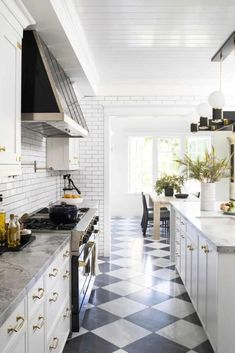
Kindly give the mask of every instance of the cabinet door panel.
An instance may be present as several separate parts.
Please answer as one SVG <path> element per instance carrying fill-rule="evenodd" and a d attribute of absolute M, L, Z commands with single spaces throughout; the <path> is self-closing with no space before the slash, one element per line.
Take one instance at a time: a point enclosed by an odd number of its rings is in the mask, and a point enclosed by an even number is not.
<path fill-rule="evenodd" d="M 213 343 L 215 348 L 217 345 L 217 272 L 218 274 L 217 265 L 217 252 L 208 245 L 209 253 L 207 254 L 208 258 L 208 265 L 207 272 L 208 270 L 207 279 L 207 331 L 209 336 Z"/>
<path fill-rule="evenodd" d="M 8 23 L 0 14 L 0 50 L 2 54 L 1 56 L 0 77 L 0 104 L 1 108 L 0 119 L 1 132 L 0 133 L 0 164 L 10 165 L 19 163 L 20 143 L 20 94 L 21 90 L 20 88 L 21 66 L 21 52 L 19 43 L 15 33 Z"/>
<path fill-rule="evenodd" d="M 185 235 L 181 233 L 181 238 L 180 247 L 181 253 L 180 251 L 181 263 L 181 278 L 185 285 L 186 275 L 186 242 Z"/>
<path fill-rule="evenodd" d="M 4 351 L 1 353 L 26 353 L 27 351 L 27 339 L 26 330 L 21 336 L 17 338 L 13 344 Z M 36 353 L 36 351 L 34 352 Z"/>
<path fill-rule="evenodd" d="M 206 241 L 201 237 L 199 237 L 199 251 L 198 262 L 199 260 L 198 269 L 198 312 L 200 317 L 204 324 L 206 324 L 206 303 L 207 297 L 206 299 L 207 283 L 207 255 L 204 250 L 204 249 L 207 245 Z"/>
<path fill-rule="evenodd" d="M 192 271 L 191 276 L 191 297 L 196 310 L 197 309 L 198 293 L 198 235 L 196 231 L 194 229 L 192 239 L 192 255 L 191 260 L 192 262 L 191 267 Z"/>

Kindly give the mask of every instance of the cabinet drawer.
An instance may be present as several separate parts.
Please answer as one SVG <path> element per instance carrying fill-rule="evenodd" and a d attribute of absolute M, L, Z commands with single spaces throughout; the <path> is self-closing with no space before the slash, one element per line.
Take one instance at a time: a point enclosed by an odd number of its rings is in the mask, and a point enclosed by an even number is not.
<path fill-rule="evenodd" d="M 18 339 L 26 329 L 27 324 L 26 317 L 26 298 L 24 298 L 24 299 L 18 306 L 2 326 L 1 326 L 0 331 L 0 335 L 1 353 L 5 347 L 16 339 Z"/>
<path fill-rule="evenodd" d="M 55 284 L 58 279 L 61 275 L 61 269 L 67 261 L 68 262 L 69 262 L 70 254 L 70 244 L 67 244 L 62 251 L 61 251 L 45 273 L 45 286 L 46 290 L 50 290 Z"/>
<path fill-rule="evenodd" d="M 45 296 L 46 296 L 43 278 L 42 276 L 36 283 L 33 287 L 29 292 L 27 297 L 28 307 L 28 313 L 29 319 L 33 314 L 39 307 L 43 302 L 45 300 Z"/>
<path fill-rule="evenodd" d="M 63 308 L 59 315 L 59 317 L 54 329 L 47 342 L 47 346 L 46 353 L 58 353 L 62 352 L 69 333 L 70 331 L 71 314 L 71 310 L 68 296 L 66 301 L 64 306 L 63 304 Z"/>
<path fill-rule="evenodd" d="M 44 303 L 42 303 L 38 311 L 34 314 L 32 316 L 31 320 L 29 321 L 28 328 L 28 348 L 29 346 L 28 352 L 30 353 L 34 352 L 35 353 L 44 353 L 45 349 L 45 321 L 46 323 L 45 316 Z"/>
<path fill-rule="evenodd" d="M 69 262 L 67 262 L 65 266 L 61 269 L 61 275 L 56 283 L 55 287 L 52 288 L 47 297 L 46 303 L 47 321 L 47 325 L 49 331 L 52 327 L 55 321 L 55 319 L 58 313 L 65 298 L 69 295 L 70 289 L 70 283 Z"/>

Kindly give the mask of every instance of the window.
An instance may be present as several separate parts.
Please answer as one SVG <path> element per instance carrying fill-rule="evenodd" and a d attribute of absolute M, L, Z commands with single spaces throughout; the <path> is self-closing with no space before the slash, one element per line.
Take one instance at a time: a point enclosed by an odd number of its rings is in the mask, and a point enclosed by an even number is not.
<path fill-rule="evenodd" d="M 190 158 L 191 158 L 194 160 L 199 157 L 199 159 L 202 159 L 204 156 L 205 151 L 208 149 L 210 149 L 211 144 L 211 140 L 210 136 L 207 136 L 203 137 L 191 137 L 187 138 L 186 143 L 186 151 Z"/>
<path fill-rule="evenodd" d="M 158 141 L 158 176 L 160 176 L 165 173 L 170 174 L 179 174 L 179 168 L 177 162 L 175 162 L 175 159 L 179 158 L 180 154 L 180 138 L 170 137 L 168 138 L 159 138 Z"/>
<path fill-rule="evenodd" d="M 148 192 L 152 190 L 152 147 L 153 141 L 152 137 L 148 136 L 132 136 L 134 137 L 129 137 L 128 142 L 128 192 L 133 193 Z"/>
<path fill-rule="evenodd" d="M 186 143 L 186 152 L 189 156 L 191 158 L 194 160 L 199 157 L 199 159 L 203 159 L 204 155 L 206 149 L 210 149 L 211 145 L 211 137 L 209 136 L 205 136 L 203 137 L 191 137 L 187 138 Z M 192 193 L 196 193 L 200 191 L 200 181 L 190 179 L 186 181 L 185 186 L 186 191 Z"/>

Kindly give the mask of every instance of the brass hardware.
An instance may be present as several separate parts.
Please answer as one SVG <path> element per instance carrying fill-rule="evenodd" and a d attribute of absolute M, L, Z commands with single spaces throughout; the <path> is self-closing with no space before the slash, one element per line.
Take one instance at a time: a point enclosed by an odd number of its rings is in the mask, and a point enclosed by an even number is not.
<path fill-rule="evenodd" d="M 0 146 L 0 152 L 5 152 L 6 151 L 6 147 L 4 146 Z"/>
<path fill-rule="evenodd" d="M 207 245 L 205 245 L 203 246 L 202 244 L 201 249 L 203 250 L 207 249 Z"/>
<path fill-rule="evenodd" d="M 65 250 L 67 251 L 63 254 L 63 257 L 66 257 L 64 258 L 69 257 L 69 250 Z"/>
<path fill-rule="evenodd" d="M 51 298 L 49 298 L 49 302 L 56 302 L 58 298 L 59 294 L 57 292 L 53 292 L 53 297 Z"/>
<path fill-rule="evenodd" d="M 17 43 L 17 48 L 21 50 L 22 49 L 22 45 L 18 42 Z"/>
<path fill-rule="evenodd" d="M 40 329 L 43 327 L 45 320 L 43 316 L 39 316 L 38 319 L 38 323 L 35 325 L 33 325 L 33 330 Z"/>
<path fill-rule="evenodd" d="M 59 342 L 59 338 L 58 337 L 54 337 L 53 340 L 53 342 L 49 347 L 50 350 L 55 349 L 58 347 Z"/>
<path fill-rule="evenodd" d="M 79 261 L 79 267 L 86 267 L 87 264 L 91 256 L 95 246 L 95 242 L 90 241 L 90 242 L 87 243 L 87 244 L 90 249 L 90 250 L 85 260 L 81 261 Z"/>
<path fill-rule="evenodd" d="M 68 308 L 66 308 L 66 312 L 63 316 L 64 319 L 69 318 L 71 313 L 71 310 Z"/>
<path fill-rule="evenodd" d="M 191 246 L 193 245 L 189 245 L 186 247 L 190 250 L 188 251 L 193 251 L 195 249 Z"/>
<path fill-rule="evenodd" d="M 38 295 L 34 294 L 32 297 L 33 300 L 40 299 L 43 297 L 44 293 L 44 289 L 42 288 L 38 288 Z"/>
<path fill-rule="evenodd" d="M 14 333 L 15 332 L 19 332 L 22 327 L 23 327 L 25 319 L 21 316 L 17 316 L 19 317 L 16 317 L 16 320 L 17 324 L 13 327 L 10 326 L 7 330 L 8 334 Z"/>
<path fill-rule="evenodd" d="M 210 251 L 208 248 L 204 250 L 204 253 L 209 253 Z"/>
<path fill-rule="evenodd" d="M 58 269 L 57 268 L 53 268 L 53 273 L 49 273 L 49 277 L 56 277 L 58 273 Z"/>
<path fill-rule="evenodd" d="M 69 278 L 70 274 L 70 273 L 67 269 L 64 275 L 63 274 L 63 279 L 65 279 Z"/>

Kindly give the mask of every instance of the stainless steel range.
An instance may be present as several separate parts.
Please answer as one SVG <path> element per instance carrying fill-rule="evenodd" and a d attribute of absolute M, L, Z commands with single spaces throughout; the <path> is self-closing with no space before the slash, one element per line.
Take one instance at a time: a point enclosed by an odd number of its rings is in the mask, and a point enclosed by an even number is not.
<path fill-rule="evenodd" d="M 79 331 L 86 309 L 93 284 L 95 278 L 97 249 L 97 243 L 99 230 L 98 227 L 99 219 L 96 208 L 79 208 L 78 211 L 76 221 L 72 223 L 55 225 L 49 218 L 49 208 L 43 208 L 28 218 L 25 224 L 26 228 L 38 233 L 43 232 L 63 232 L 63 233 L 67 232 L 71 233 L 71 275 L 72 305 L 72 331 Z"/>

